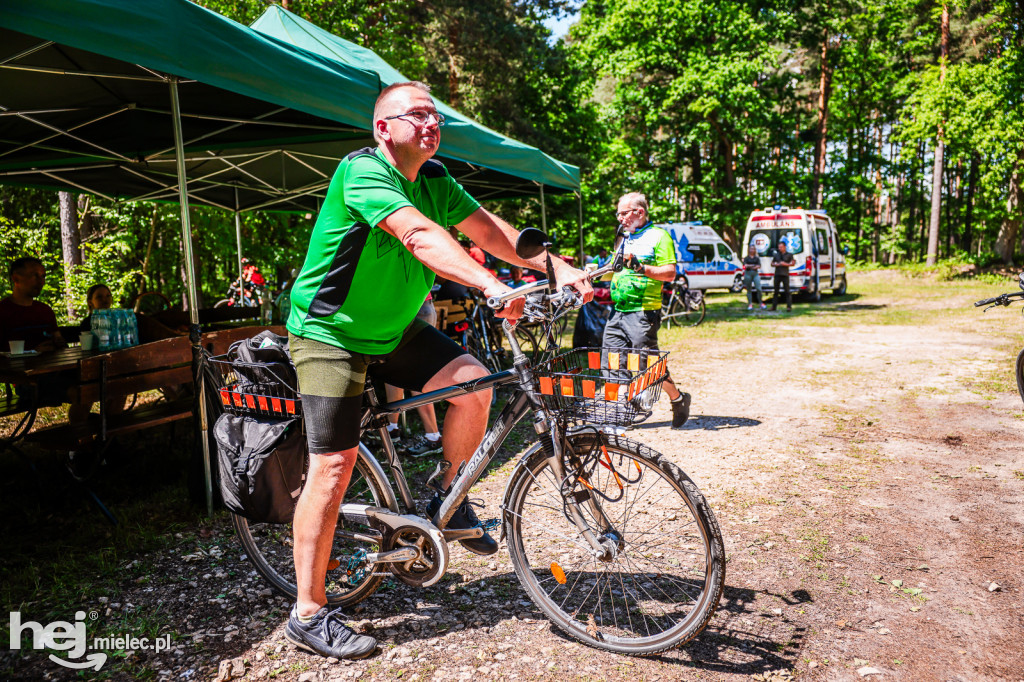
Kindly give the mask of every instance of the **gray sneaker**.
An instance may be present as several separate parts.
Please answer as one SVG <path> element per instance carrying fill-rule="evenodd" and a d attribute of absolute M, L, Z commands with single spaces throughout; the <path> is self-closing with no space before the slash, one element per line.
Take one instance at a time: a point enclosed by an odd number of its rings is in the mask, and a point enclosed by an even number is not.
<path fill-rule="evenodd" d="M 402 440 L 401 452 L 412 457 L 421 457 L 432 454 L 438 453 L 442 451 L 442 444 L 441 439 L 432 441 L 421 434 Z"/>
<path fill-rule="evenodd" d="M 329 610 L 327 606 L 323 607 L 307 622 L 300 621 L 294 605 L 284 631 L 285 637 L 296 646 L 307 651 L 326 657 L 355 660 L 369 656 L 377 648 L 377 641 L 373 637 L 357 634 L 344 624 L 342 611 L 340 607 Z"/>

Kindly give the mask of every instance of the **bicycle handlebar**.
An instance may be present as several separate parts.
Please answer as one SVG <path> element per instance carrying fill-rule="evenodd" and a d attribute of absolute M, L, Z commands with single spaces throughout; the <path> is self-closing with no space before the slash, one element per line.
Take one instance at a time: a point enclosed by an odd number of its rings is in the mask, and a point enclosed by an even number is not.
<path fill-rule="evenodd" d="M 492 310 L 501 310 L 508 301 L 541 291 L 548 291 L 548 279 L 522 285 L 503 295 L 488 297 L 487 304 Z M 588 278 L 592 281 L 612 272 L 619 272 L 622 268 L 622 254 L 617 254 L 613 262 L 588 273 Z M 581 300 L 580 296 L 570 287 L 564 287 L 562 292 L 550 294 L 548 300 L 554 302 L 558 302 L 568 294 L 563 290 L 568 289 L 576 298 Z"/>
<path fill-rule="evenodd" d="M 1019 291 L 1017 292 L 1000 294 L 999 296 L 975 302 L 974 307 L 991 306 L 1009 306 L 1011 302 L 1011 299 L 1019 299 L 1024 298 L 1024 291 Z"/>

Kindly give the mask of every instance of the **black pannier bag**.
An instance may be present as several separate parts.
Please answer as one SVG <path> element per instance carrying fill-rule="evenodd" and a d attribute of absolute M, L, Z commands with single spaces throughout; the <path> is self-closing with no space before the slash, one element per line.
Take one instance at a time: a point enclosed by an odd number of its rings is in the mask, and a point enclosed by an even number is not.
<path fill-rule="evenodd" d="M 228 357 L 234 360 L 233 368 L 238 380 L 239 388 L 246 387 L 252 392 L 260 393 L 259 387 L 283 384 L 293 389 L 297 386 L 296 373 L 289 354 L 287 337 L 279 336 L 268 329 L 253 337 L 234 343 L 228 351 Z"/>
<path fill-rule="evenodd" d="M 292 519 L 296 503 L 304 481 L 306 447 L 306 439 L 298 419 L 266 419 L 253 416 L 223 413 L 214 424 L 214 437 L 217 444 L 221 494 L 225 505 L 229 510 L 255 522 L 276 523 L 289 523 Z"/>

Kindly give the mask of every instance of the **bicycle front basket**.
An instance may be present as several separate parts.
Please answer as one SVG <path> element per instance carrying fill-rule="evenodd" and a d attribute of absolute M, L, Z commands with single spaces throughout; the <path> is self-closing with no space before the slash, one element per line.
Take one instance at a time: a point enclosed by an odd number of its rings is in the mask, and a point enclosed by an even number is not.
<path fill-rule="evenodd" d="M 225 410 L 240 415 L 253 415 L 267 417 L 290 417 L 302 415 L 301 396 L 280 371 L 275 371 L 273 364 L 244 362 L 229 354 L 209 358 L 207 363 L 224 377 L 224 386 L 218 389 L 222 405 Z"/>
<path fill-rule="evenodd" d="M 574 348 L 534 367 L 535 391 L 545 408 L 563 419 L 601 424 L 626 426 L 632 424 L 637 416 L 648 412 L 661 395 L 661 384 L 667 375 L 667 351 L 625 348 Z"/>

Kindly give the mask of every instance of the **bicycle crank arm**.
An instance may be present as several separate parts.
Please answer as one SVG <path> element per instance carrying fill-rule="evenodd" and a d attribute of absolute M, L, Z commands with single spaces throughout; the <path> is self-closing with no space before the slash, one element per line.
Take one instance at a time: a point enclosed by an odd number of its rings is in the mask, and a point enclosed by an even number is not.
<path fill-rule="evenodd" d="M 414 561 L 420 558 L 421 553 L 416 547 L 404 547 L 394 550 L 382 552 L 368 553 L 365 560 L 368 564 L 381 563 L 402 563 L 410 561 Z"/>
<path fill-rule="evenodd" d="M 483 528 L 479 527 L 473 527 L 475 528 L 461 529 L 446 529 L 442 531 L 443 536 L 446 542 L 451 542 L 466 539 L 478 538 L 483 536 L 484 532 Z"/>

